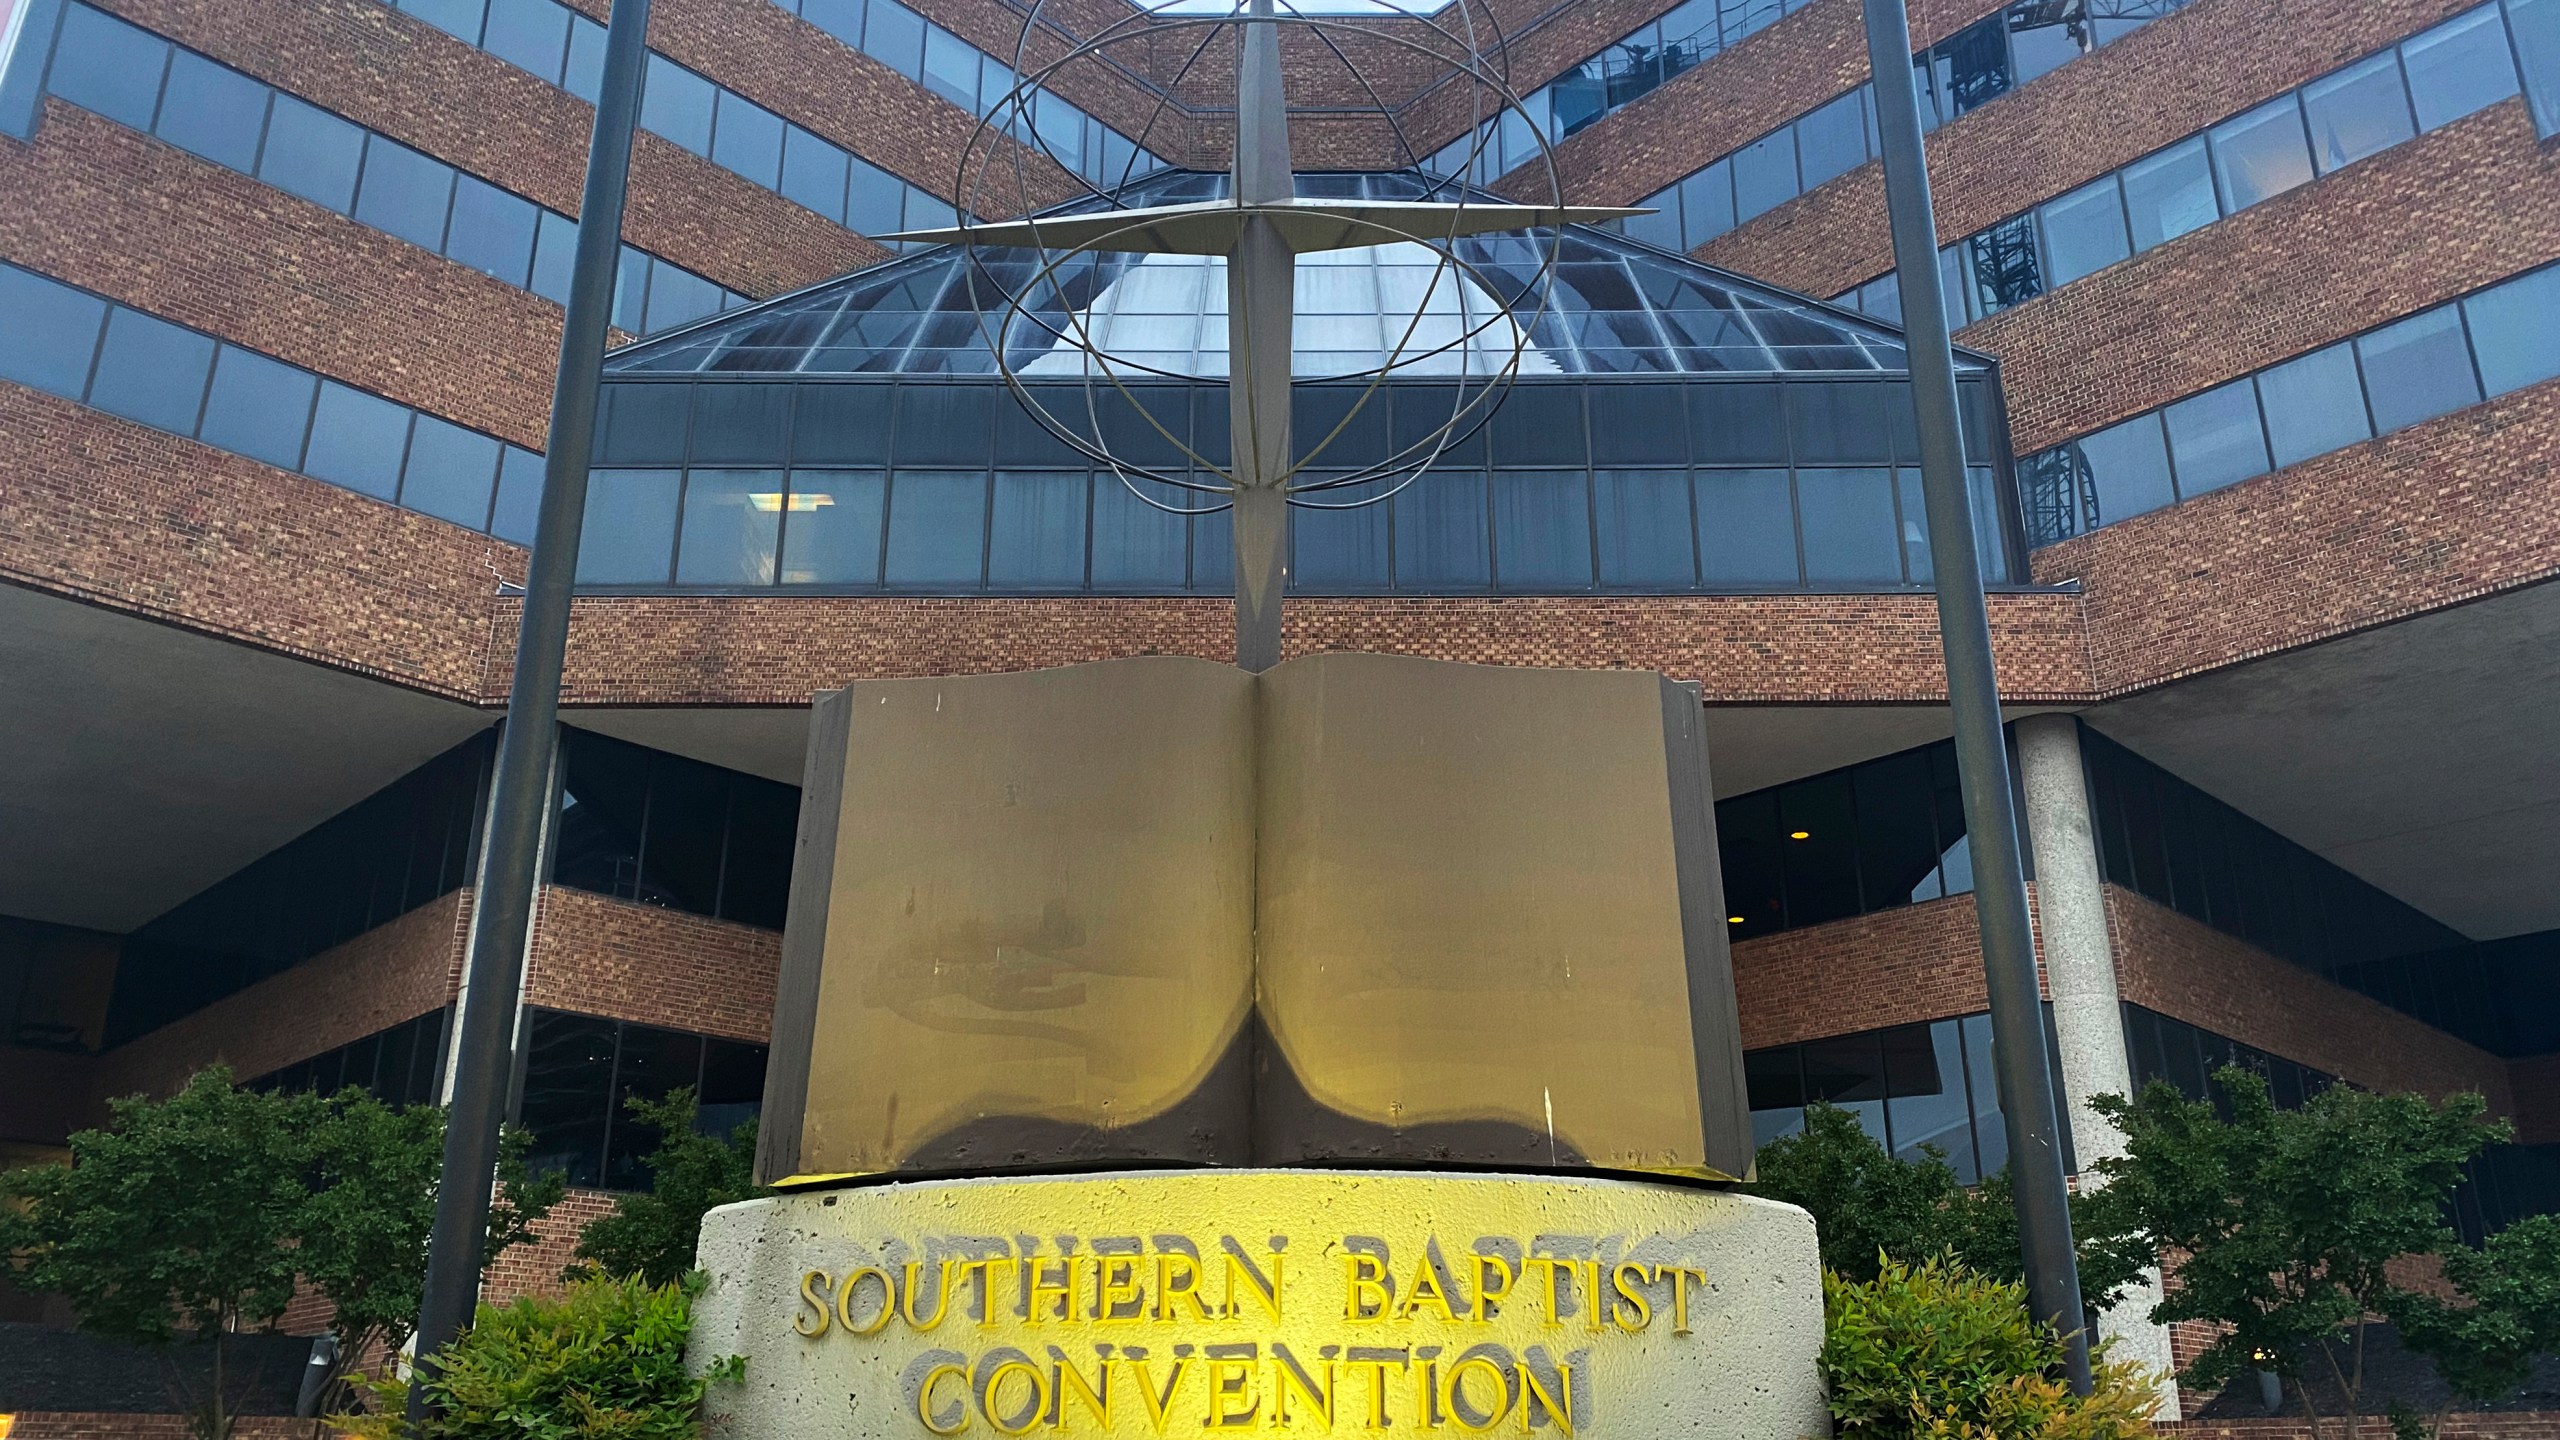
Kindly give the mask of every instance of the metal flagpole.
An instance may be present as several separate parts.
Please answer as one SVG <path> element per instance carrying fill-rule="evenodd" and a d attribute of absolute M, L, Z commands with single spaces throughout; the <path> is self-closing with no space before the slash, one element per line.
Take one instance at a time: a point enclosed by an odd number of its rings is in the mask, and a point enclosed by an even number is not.
<path fill-rule="evenodd" d="M 2078 1279 L 2056 1105 L 1974 525 L 1966 483 L 1955 378 L 1926 162 L 1914 84 L 1905 0 L 1864 0 L 1865 26 L 1874 84 L 1886 191 L 1919 439 L 1928 530 L 1994 1039 L 1995 1062 L 2030 1304 L 2065 1340 L 2070 1383 L 2079 1395 L 2092 1390 L 2086 1319 Z"/>
<path fill-rule="evenodd" d="M 517 1005 L 556 745 L 556 712 L 585 505 L 603 351 L 620 248 L 628 165 L 643 76 L 649 0 L 615 0 L 610 17 L 546 450 L 544 477 L 507 714 L 490 799 L 490 816 L 476 894 L 441 1173 L 414 1352 L 424 1363 L 466 1327 L 477 1301 L 486 1225 L 510 1078 Z M 424 1386 L 412 1385 L 408 1410 L 414 1419 L 424 1413 Z"/>
<path fill-rule="evenodd" d="M 1235 557 L 1237 664 L 1246 671 L 1267 671 L 1281 659 L 1283 598 L 1287 581 L 1287 475 L 1292 459 L 1292 362 L 1295 254 L 1270 218 L 1248 215 L 1228 260 L 1230 426 L 1235 488 L 1232 514 Z M 1294 196 L 1285 95 L 1272 0 L 1250 0 L 1239 44 L 1237 124 L 1233 185 L 1238 206 L 1286 205 Z"/>

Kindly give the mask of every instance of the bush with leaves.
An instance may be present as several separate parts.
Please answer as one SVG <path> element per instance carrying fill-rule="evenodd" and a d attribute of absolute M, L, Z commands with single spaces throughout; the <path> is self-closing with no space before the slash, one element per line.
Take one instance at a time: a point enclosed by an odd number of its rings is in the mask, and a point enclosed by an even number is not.
<path fill-rule="evenodd" d="M 580 1264 L 571 1266 L 566 1278 L 575 1278 L 592 1268 L 614 1277 L 636 1277 L 657 1285 L 674 1283 L 694 1267 L 703 1215 L 715 1207 L 773 1193 L 753 1181 L 757 1131 L 751 1119 L 722 1136 L 702 1134 L 696 1129 L 697 1103 L 692 1089 L 682 1087 L 658 1102 L 634 1095 L 624 1102 L 636 1120 L 657 1130 L 662 1140 L 645 1161 L 654 1178 L 652 1191 L 622 1196 L 613 1212 L 588 1224 L 575 1251 Z"/>
<path fill-rule="evenodd" d="M 434 1414 L 414 1424 L 404 1417 L 407 1385 L 390 1379 L 369 1386 L 379 1403 L 374 1415 L 336 1417 L 333 1423 L 366 1440 L 699 1440 L 708 1386 L 739 1378 L 744 1361 L 731 1356 L 699 1376 L 689 1373 L 684 1358 L 692 1324 L 691 1303 L 703 1283 L 698 1275 L 670 1285 L 592 1277 L 572 1283 L 562 1299 L 525 1297 L 504 1308 L 482 1305 L 472 1325 L 444 1350 L 426 1383 Z"/>
<path fill-rule="evenodd" d="M 2064 1349 L 2052 1331 L 2030 1319 L 2022 1285 L 1990 1279 L 1942 1258 L 1915 1266 L 1884 1260 L 1871 1280 L 1852 1281 L 1826 1270 L 1824 1280 L 1826 1331 L 1820 1362 L 1838 1432 L 1846 1440 L 2147 1440 L 2158 1396 L 2141 1368 L 2092 1356 L 2096 1386 L 2089 1397 L 2076 1397 L 2058 1376 Z"/>

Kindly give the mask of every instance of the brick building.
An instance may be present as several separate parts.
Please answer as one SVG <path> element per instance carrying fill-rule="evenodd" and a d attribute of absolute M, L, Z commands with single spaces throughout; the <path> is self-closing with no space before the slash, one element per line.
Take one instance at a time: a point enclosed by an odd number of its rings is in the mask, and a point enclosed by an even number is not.
<path fill-rule="evenodd" d="M 2560 865 L 2560 644 L 2560 0 L 1922 0 L 1912 17 L 1993 599 L 2064 1087 L 2082 1155 L 2107 1142 L 2076 1102 L 2156 1076 L 2193 1089 L 2226 1058 L 2265 1068 L 2283 1099 L 2328 1082 L 2486 1095 L 2520 1130 L 2465 1192 L 2468 1225 L 2560 1206 Z M 166 1089 L 217 1060 L 255 1080 L 438 1096 L 494 729 L 504 698 L 605 8 L 601 0 L 0 0 L 0 930 L 0 1161 L 47 1154 L 114 1095 Z M 619 330 L 564 696 L 561 796 L 528 971 L 516 1112 L 589 1216 L 643 1176 L 615 1097 L 695 1083 L 715 1117 L 758 1103 L 810 695 L 854 678 L 1016 669 L 1137 653 L 1230 654 L 1216 521 L 1165 517 L 1023 427 L 951 330 L 947 256 L 893 256 L 877 235 L 1060 202 L 1136 174 L 1177 189 L 1224 168 L 1223 64 L 1167 24 L 1052 76 L 1000 196 L 958 184 L 976 114 L 1007 91 L 1028 8 L 1014 0 L 658 0 L 614 321 Z M 1657 212 L 1581 238 L 1527 344 L 1544 361 L 1481 440 L 1392 505 L 1302 522 L 1289 649 L 1380 649 L 1488 663 L 1651 667 L 1704 688 L 1755 1113 L 1775 1135 L 1814 1097 L 1853 1107 L 1896 1148 L 1940 1144 L 1969 1177 L 2003 1163 L 1946 710 L 1891 328 L 1898 320 L 1857 0 L 1476 0 L 1531 116 L 1477 128 L 1466 88 L 1390 38 L 1339 37 L 1370 89 L 1303 35 L 1287 51 L 1302 171 L 1449 176 L 1532 197 L 1543 126 L 1570 200 Z M 1165 369 L 1201 377 L 1219 286 L 1159 268 L 1082 313 L 1189 323 Z M 1130 20 L 1124 0 L 1043 7 L 1032 55 Z M 568 1242 L 510 1258 L 501 1286 L 547 1284 Z M 1370 314 L 1398 309 L 1392 263 L 1360 270 Z"/>

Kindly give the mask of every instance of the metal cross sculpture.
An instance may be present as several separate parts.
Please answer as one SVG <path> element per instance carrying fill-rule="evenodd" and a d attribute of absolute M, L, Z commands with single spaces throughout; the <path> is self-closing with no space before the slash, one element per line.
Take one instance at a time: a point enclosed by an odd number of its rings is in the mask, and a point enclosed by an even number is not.
<path fill-rule="evenodd" d="M 1411 241 L 1446 242 L 1466 236 L 1586 223 L 1650 212 L 1636 208 L 1303 198 L 1296 194 L 1274 0 L 1247 0 L 1238 55 L 1237 134 L 1229 199 L 906 232 L 887 240 L 1225 257 L 1229 304 L 1229 376 L 1237 665 L 1252 672 L 1268 669 L 1281 658 L 1281 599 L 1286 586 L 1287 510 L 1295 468 L 1291 430 L 1291 371 L 1296 259 L 1301 254 Z"/>

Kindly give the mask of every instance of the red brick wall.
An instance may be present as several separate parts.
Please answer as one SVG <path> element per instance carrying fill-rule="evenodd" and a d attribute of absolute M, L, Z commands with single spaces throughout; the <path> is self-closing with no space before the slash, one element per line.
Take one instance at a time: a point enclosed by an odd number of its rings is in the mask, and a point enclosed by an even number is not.
<path fill-rule="evenodd" d="M 2035 553 L 2034 574 L 2046 584 L 2077 579 L 2082 588 L 2095 685 L 2110 696 L 2404 618 L 2550 577 L 2560 563 L 2560 381 L 2541 385 L 2167 509 L 2119 522 Z"/>
<path fill-rule="evenodd" d="M 1743 1046 L 1753 1049 L 1985 1011 L 1987 1002 L 1974 899 L 1963 895 L 1740 941 L 1731 947 Z"/>
<path fill-rule="evenodd" d="M 781 942 L 777 933 L 553 885 L 542 890 L 526 993 L 528 1004 L 684 1029 L 755 1043 L 768 1040 Z"/>
<path fill-rule="evenodd" d="M 507 1250 L 484 1272 L 481 1298 L 484 1303 L 503 1304 L 523 1295 L 556 1296 L 564 1292 L 561 1272 L 573 1263 L 578 1238 L 588 1224 L 613 1210 L 616 1197 L 609 1192 L 572 1188 L 536 1228 L 537 1239 Z"/>

